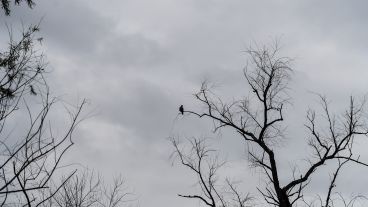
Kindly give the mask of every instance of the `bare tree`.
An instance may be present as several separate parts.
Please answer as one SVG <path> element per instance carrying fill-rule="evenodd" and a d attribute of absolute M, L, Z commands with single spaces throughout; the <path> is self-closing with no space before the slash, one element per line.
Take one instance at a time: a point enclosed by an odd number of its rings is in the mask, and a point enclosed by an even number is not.
<path fill-rule="evenodd" d="M 53 191 L 49 190 L 52 179 L 60 164 L 61 159 L 68 149 L 73 145 L 72 136 L 74 130 L 79 121 L 79 117 L 85 101 L 73 109 L 67 108 L 70 118 L 69 125 L 65 128 L 65 133 L 57 136 L 53 133 L 53 129 L 50 121 L 48 117 L 53 105 L 58 101 L 57 98 L 50 97 L 49 89 L 44 78 L 46 65 L 43 54 L 36 49 L 37 39 L 36 35 L 39 30 L 38 25 L 32 25 L 22 31 L 19 40 L 15 40 L 12 30 L 8 28 L 10 40 L 7 48 L 0 52 L 0 133 L 1 137 L 0 144 L 0 206 L 38 206 L 50 199 L 65 183 L 75 172 L 71 172 L 63 181 L 59 182 L 58 187 Z M 9 120 L 13 119 L 20 113 L 24 113 L 28 114 L 29 120 L 27 128 L 19 127 L 15 129 L 17 133 L 15 137 L 9 136 L 7 130 Z M 28 104 L 28 99 L 38 100 L 40 107 L 39 111 L 34 111 L 35 107 Z M 6 14 L 9 15 L 10 11 L 9 6 L 10 1 L 6 0 L 1 2 Z M 28 4 L 31 8 L 33 1 L 27 1 Z M 39 191 L 46 192 L 40 195 Z M 18 4 L 22 1 L 14 1 Z M 20 134 L 24 131 L 24 135 Z"/>
<path fill-rule="evenodd" d="M 45 69 L 46 65 L 44 61 L 43 54 L 38 52 L 35 48 L 36 38 L 35 34 L 40 30 L 37 25 L 24 30 L 19 41 L 15 41 L 10 32 L 10 41 L 7 50 L 0 52 L 0 133 L 1 137 L 0 144 L 0 206 L 16 205 L 23 206 L 36 206 L 40 205 L 53 197 L 56 193 L 75 172 L 71 172 L 63 181 L 59 182 L 58 187 L 53 191 L 49 190 L 52 179 L 60 164 L 61 160 L 64 155 L 73 144 L 72 136 L 75 128 L 80 121 L 79 117 L 85 101 L 73 108 L 68 107 L 67 112 L 70 117 L 70 121 L 63 134 L 55 135 L 51 122 L 48 118 L 53 105 L 59 100 L 56 98 L 51 98 L 48 87 L 44 78 Z M 18 114 L 24 112 L 29 116 L 29 125 L 25 128 L 16 128 L 17 133 L 15 138 L 7 135 L 7 121 L 14 118 Z M 36 113 L 35 107 L 28 104 L 28 99 L 37 99 L 40 104 L 40 110 Z M 46 191 L 41 195 L 39 191 Z M 22 137 L 21 132 L 25 132 Z"/>
<path fill-rule="evenodd" d="M 182 148 L 177 140 L 173 138 L 171 140 L 175 150 L 172 156 L 178 157 L 182 165 L 183 165 L 189 169 L 195 174 L 198 179 L 198 186 L 202 193 L 201 195 L 193 194 L 195 195 L 183 195 L 179 194 L 180 197 L 195 199 L 198 199 L 207 205 L 213 207 L 219 206 L 228 207 L 232 206 L 247 207 L 252 198 L 248 195 L 242 195 L 237 189 L 235 184 L 230 181 L 230 179 L 226 179 L 224 184 L 219 184 L 217 172 L 225 163 L 224 161 L 219 161 L 218 156 L 214 153 L 217 152 L 206 145 L 205 140 L 193 138 L 188 140 L 190 144 L 189 150 Z M 210 155 L 215 154 L 215 157 Z"/>
<path fill-rule="evenodd" d="M 92 171 L 87 170 L 83 170 L 78 172 L 63 185 L 60 190 L 58 190 L 56 194 L 43 205 L 43 207 L 62 207 L 66 206 L 71 207 L 117 207 L 125 205 L 127 202 L 132 200 L 132 197 L 127 188 L 124 181 L 121 176 L 117 177 L 113 179 L 112 185 L 108 185 L 104 183 L 100 176 Z"/>
<path fill-rule="evenodd" d="M 314 151 L 314 156 L 309 159 L 309 165 L 305 171 L 298 174 L 294 173 L 294 177 L 286 182 L 281 182 L 276 153 L 276 145 L 284 136 L 284 111 L 289 102 L 288 85 L 292 71 L 290 64 L 292 59 L 278 56 L 279 50 L 277 43 L 269 47 L 265 46 L 260 48 L 249 48 L 247 52 L 250 58 L 244 70 L 244 76 L 251 90 L 248 97 L 227 103 L 216 96 L 205 82 L 195 97 L 204 107 L 204 111 L 183 110 L 184 114 L 190 115 L 211 120 L 215 123 L 214 132 L 224 127 L 232 129 L 240 136 L 245 143 L 251 146 L 248 151 L 251 165 L 261 169 L 268 181 L 263 189 L 258 190 L 268 204 L 272 206 L 287 207 L 304 205 L 308 203 L 304 198 L 305 188 L 312 180 L 313 176 L 321 166 L 327 165 L 333 166 L 334 161 L 338 166 L 333 173 L 330 184 L 326 191 L 325 197 L 320 195 L 320 206 L 328 207 L 335 205 L 331 196 L 336 196 L 336 182 L 338 175 L 346 163 L 353 163 L 363 166 L 368 166 L 365 162 L 360 161 L 358 156 L 353 153 L 354 141 L 358 137 L 367 135 L 368 129 L 364 115 L 365 101 L 358 102 L 352 96 L 347 110 L 341 114 L 331 114 L 326 97 L 319 95 L 323 112 L 319 112 L 326 119 L 321 121 L 318 117 L 317 112 L 312 110 L 308 110 L 306 128 L 310 132 L 308 145 Z M 190 142 L 195 152 L 185 153 L 178 147 L 177 142 L 172 142 L 182 164 L 190 168 L 200 179 L 203 196 L 181 196 L 184 197 L 201 199 L 207 206 L 227 206 L 218 195 L 216 199 L 222 202 L 215 202 L 216 192 L 211 180 L 214 174 L 211 169 L 220 167 L 209 165 L 210 172 L 205 181 L 201 179 L 205 174 L 201 169 L 200 164 L 205 156 L 206 158 L 209 152 L 200 141 Z M 196 161 L 191 157 L 196 154 Z M 237 206 L 243 206 L 239 202 Z"/>
<path fill-rule="evenodd" d="M 52 108 L 59 100 L 50 96 L 48 85 L 44 77 L 47 65 L 44 60 L 44 55 L 37 49 L 43 38 L 36 36 L 40 25 L 32 25 L 22 31 L 19 40 L 15 40 L 12 29 L 8 28 L 10 39 L 8 46 L 4 51 L 0 51 L 0 206 L 28 206 L 55 207 L 59 206 L 78 207 L 92 206 L 97 207 L 116 207 L 125 205 L 129 194 L 121 176 L 114 179 L 112 185 L 107 185 L 103 183 L 100 177 L 92 172 L 86 170 L 81 173 L 61 165 L 63 157 L 74 143 L 72 139 L 75 128 L 81 120 L 80 115 L 86 102 L 84 99 L 78 106 L 63 105 L 70 119 L 63 133 L 55 133 L 49 117 Z M 7 135 L 8 120 L 13 118 L 20 113 L 28 115 L 28 124 L 16 129 L 17 133 L 14 138 Z M 10 3 L 20 4 L 23 0 L 2 0 L 1 5 L 6 15 L 10 15 Z M 34 104 L 29 104 L 30 99 L 39 101 L 40 108 L 37 112 Z M 35 4 L 33 0 L 24 0 L 30 8 Z"/>

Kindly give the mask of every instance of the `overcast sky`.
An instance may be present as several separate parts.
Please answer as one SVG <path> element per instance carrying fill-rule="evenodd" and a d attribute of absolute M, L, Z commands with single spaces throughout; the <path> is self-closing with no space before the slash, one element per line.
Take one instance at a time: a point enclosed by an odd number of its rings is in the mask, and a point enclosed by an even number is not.
<path fill-rule="evenodd" d="M 94 114 L 80 125 L 75 136 L 76 143 L 66 160 L 79 163 L 99 171 L 107 178 L 121 173 L 126 179 L 129 186 L 138 197 L 140 206 L 198 206 L 198 202 L 177 197 L 178 193 L 193 192 L 194 179 L 187 170 L 169 159 L 172 148 L 167 140 L 168 136 L 211 136 L 216 138 L 219 149 L 230 157 L 229 172 L 235 179 L 243 180 L 244 191 L 256 192 L 255 186 L 262 181 L 254 170 L 248 170 L 244 146 L 241 139 L 226 131 L 221 135 L 211 133 L 211 122 L 190 117 L 177 117 L 179 105 L 200 109 L 192 96 L 199 88 L 204 79 L 217 84 L 218 93 L 227 97 L 247 95 L 247 89 L 242 73 L 247 57 L 244 51 L 251 43 L 268 44 L 278 37 L 282 46 L 281 54 L 294 58 L 292 65 L 294 69 L 291 94 L 293 105 L 288 108 L 289 137 L 279 150 L 285 172 L 290 172 L 290 165 L 303 161 L 306 143 L 304 134 L 305 112 L 309 106 L 315 105 L 317 99 L 310 92 L 318 92 L 327 95 L 336 109 L 346 106 L 350 95 L 363 96 L 368 92 L 368 26 L 368 1 L 332 1 L 256 0 L 112 0 L 106 1 L 84 0 L 38 0 L 33 11 L 25 7 L 14 7 L 12 17 L 1 16 L 1 31 L 5 29 L 4 22 L 11 23 L 15 31 L 20 20 L 25 25 L 39 22 L 42 17 L 41 34 L 44 38 L 43 49 L 48 59 L 50 72 L 48 79 L 53 94 L 75 103 L 85 97 L 90 103 L 87 110 Z M 367 169 L 359 168 L 344 173 L 339 183 L 350 192 L 363 192 L 368 179 L 356 180 L 350 177 L 368 173 Z M 1 40 L 6 41 L 6 33 L 1 32 Z M 318 189 L 323 189 L 322 185 L 313 185 Z"/>

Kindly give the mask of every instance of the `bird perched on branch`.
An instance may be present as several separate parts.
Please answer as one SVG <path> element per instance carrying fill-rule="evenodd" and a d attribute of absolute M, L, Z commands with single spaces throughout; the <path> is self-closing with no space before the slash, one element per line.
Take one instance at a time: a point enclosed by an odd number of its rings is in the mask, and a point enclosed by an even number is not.
<path fill-rule="evenodd" d="M 184 112 L 184 108 L 182 104 L 179 108 L 179 111 L 183 116 Z"/>
<path fill-rule="evenodd" d="M 37 95 L 37 94 L 33 86 L 31 85 L 29 85 L 30 89 L 30 93 L 35 96 Z"/>

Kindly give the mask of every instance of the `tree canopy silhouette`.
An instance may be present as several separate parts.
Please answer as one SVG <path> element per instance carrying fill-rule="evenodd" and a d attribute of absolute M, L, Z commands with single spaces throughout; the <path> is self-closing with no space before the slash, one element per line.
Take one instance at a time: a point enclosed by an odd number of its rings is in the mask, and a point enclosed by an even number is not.
<path fill-rule="evenodd" d="M 18 5 L 19 5 L 23 2 L 27 4 L 28 7 L 32 8 L 36 5 L 35 4 L 33 0 L 1 0 L 1 6 L 3 10 L 5 13 L 5 15 L 9 16 L 11 12 L 11 4 Z"/>
<path fill-rule="evenodd" d="M 96 177 L 92 174 L 79 174 L 76 169 L 65 168 L 61 169 L 62 159 L 74 143 L 73 138 L 73 133 L 76 127 L 81 120 L 81 114 L 86 101 L 84 100 L 75 106 L 63 106 L 69 119 L 64 125 L 57 125 L 58 133 L 54 133 L 55 128 L 52 124 L 50 114 L 54 107 L 61 99 L 52 97 L 45 77 L 47 66 L 44 56 L 36 45 L 42 43 L 43 38 L 38 36 L 39 25 L 30 25 L 21 32 L 20 38 L 15 38 L 11 29 L 8 47 L 0 49 L 0 206 L 41 206 L 45 207 L 62 206 L 78 207 L 87 206 L 105 206 L 114 207 L 121 206 L 127 194 L 122 178 L 115 179 L 111 189 L 103 183 L 100 177 Z M 33 0 L 17 0 L 13 1 L 1 0 L 1 6 L 7 16 L 11 13 L 10 3 L 19 4 L 24 1 L 31 9 L 34 5 Z M 23 124 L 11 126 L 10 119 L 22 122 L 24 117 L 28 117 L 28 121 Z M 8 128 L 14 128 L 17 133 L 13 137 Z M 18 114 L 22 115 L 20 120 Z"/>
<path fill-rule="evenodd" d="M 365 112 L 365 101 L 358 101 L 354 97 L 349 97 L 349 104 L 346 110 L 340 114 L 333 114 L 329 108 L 328 99 L 324 96 L 318 94 L 321 104 L 321 111 L 309 109 L 306 116 L 308 122 L 304 125 L 309 132 L 308 145 L 313 153 L 311 157 L 307 159 L 309 163 L 305 170 L 299 173 L 293 171 L 293 177 L 287 181 L 287 177 L 280 173 L 280 167 L 275 144 L 279 142 L 284 136 L 284 113 L 290 99 L 288 92 L 292 70 L 290 66 L 291 59 L 287 57 L 280 57 L 277 43 L 270 46 L 248 49 L 249 61 L 244 71 L 244 76 L 250 89 L 249 96 L 243 99 L 227 102 L 216 96 L 206 83 L 203 83 L 201 88 L 194 98 L 203 106 L 204 110 L 200 111 L 188 109 L 184 110 L 184 114 L 190 115 L 213 122 L 215 132 L 223 128 L 231 129 L 238 134 L 240 139 L 248 145 L 249 161 L 253 167 L 260 168 L 266 180 L 264 187 L 259 187 L 260 196 L 271 206 L 285 207 L 298 206 L 351 206 L 351 202 L 345 201 L 337 189 L 336 183 L 339 174 L 344 168 L 349 163 L 367 167 L 367 163 L 360 160 L 360 156 L 353 150 L 356 145 L 355 140 L 366 137 L 368 133 L 368 124 Z M 173 138 L 172 142 L 177 156 L 181 164 L 190 169 L 198 178 L 201 193 L 195 194 L 179 195 L 179 196 L 192 199 L 198 199 L 208 206 L 214 207 L 237 206 L 248 206 L 252 200 L 248 194 L 243 194 L 236 189 L 233 183 L 226 181 L 227 191 L 223 194 L 219 189 L 219 181 L 217 172 L 223 165 L 214 154 L 214 150 L 206 146 L 206 141 L 199 138 L 189 139 L 190 148 L 186 150 L 180 144 L 177 138 Z M 331 173 L 331 179 L 324 193 L 318 195 L 319 204 L 315 204 L 315 200 L 305 199 L 305 189 L 313 180 L 314 175 L 321 172 L 317 170 L 326 165 L 331 167 L 336 166 Z M 359 199 L 364 197 L 359 196 L 352 199 Z M 228 198 L 229 193 L 233 198 Z"/>

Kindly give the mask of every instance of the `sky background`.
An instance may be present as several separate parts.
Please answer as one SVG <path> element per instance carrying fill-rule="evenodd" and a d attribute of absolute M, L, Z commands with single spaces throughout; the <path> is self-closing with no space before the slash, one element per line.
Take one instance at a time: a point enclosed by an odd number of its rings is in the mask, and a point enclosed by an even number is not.
<path fill-rule="evenodd" d="M 48 82 L 54 95 L 60 96 L 69 103 L 78 103 L 83 97 L 89 100 L 87 111 L 91 116 L 80 124 L 75 135 L 75 146 L 65 158 L 65 162 L 80 163 L 98 171 L 107 178 L 120 174 L 124 176 L 128 185 L 137 196 L 140 206 L 198 206 L 198 202 L 177 197 L 178 193 L 194 193 L 195 178 L 185 169 L 170 159 L 172 148 L 167 138 L 171 136 L 182 137 L 214 137 L 211 144 L 230 160 L 223 175 L 243 181 L 240 185 L 244 192 L 256 193 L 255 186 L 263 182 L 256 170 L 248 168 L 245 143 L 231 131 L 225 130 L 220 134 L 212 134 L 210 121 L 188 116 L 178 116 L 178 107 L 182 104 L 187 108 L 198 110 L 202 109 L 192 96 L 199 89 L 202 81 L 207 80 L 216 84 L 218 95 L 228 98 L 245 96 L 249 93 L 242 72 L 247 60 L 245 50 L 250 44 L 270 44 L 276 37 L 282 45 L 281 55 L 293 58 L 291 90 L 292 103 L 285 112 L 289 135 L 277 150 L 284 178 L 290 176 L 292 166 L 296 163 L 302 166 L 308 153 L 306 146 L 305 113 L 308 108 L 316 105 L 317 99 L 311 92 L 325 93 L 331 102 L 331 108 L 340 111 L 348 104 L 350 94 L 361 98 L 368 93 L 368 28 L 367 1 L 296 1 L 276 0 L 272 1 L 218 0 L 116 0 L 105 1 L 85 0 L 39 0 L 32 11 L 25 6 L 13 7 L 11 18 L 1 15 L 0 40 L 6 44 L 5 22 L 11 25 L 15 31 L 20 29 L 19 21 L 26 25 L 41 22 L 41 34 L 44 38 L 42 48 L 49 63 Z M 368 169 L 357 167 L 344 171 L 338 184 L 349 194 L 360 192 L 368 194 L 365 184 L 368 179 L 360 176 L 368 173 Z M 311 185 L 312 192 L 325 191 L 324 181 L 328 180 L 328 172 L 321 170 L 324 175 L 315 177 Z M 363 153 L 368 143 L 362 139 L 358 148 L 362 153 L 362 159 L 368 155 Z"/>

